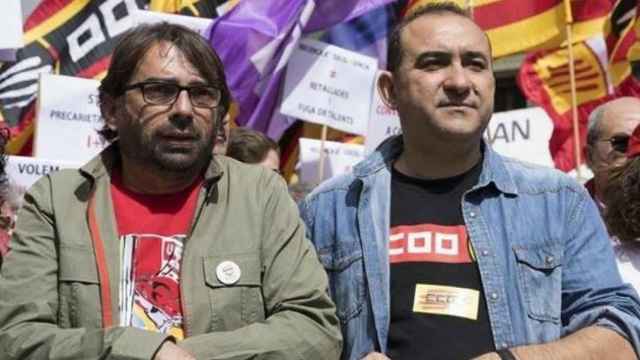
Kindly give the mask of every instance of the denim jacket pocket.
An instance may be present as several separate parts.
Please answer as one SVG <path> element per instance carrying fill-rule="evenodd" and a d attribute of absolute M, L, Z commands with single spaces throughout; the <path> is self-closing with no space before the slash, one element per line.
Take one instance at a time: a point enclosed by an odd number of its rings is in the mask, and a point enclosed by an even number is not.
<path fill-rule="evenodd" d="M 337 315 L 342 323 L 344 324 L 359 314 L 362 310 L 365 295 L 363 254 L 359 243 L 354 241 L 340 243 L 334 247 L 319 249 L 318 254 L 321 262 L 327 273 L 329 280 L 330 295 L 336 304 L 337 311 Z"/>
<path fill-rule="evenodd" d="M 261 266 L 259 253 L 251 253 L 233 254 L 204 257 L 203 262 L 206 283 L 209 289 L 210 304 L 216 325 L 221 329 L 230 330 L 239 328 L 248 324 L 265 320 L 264 300 L 262 295 Z"/>
<path fill-rule="evenodd" d="M 562 275 L 563 247 L 557 243 L 548 243 L 540 245 L 528 246 L 523 247 L 519 246 L 513 248 L 518 265 L 518 276 L 524 292 L 524 297 L 528 306 L 529 317 L 536 320 L 550 322 L 558 324 L 560 322 L 561 306 L 561 287 Z"/>

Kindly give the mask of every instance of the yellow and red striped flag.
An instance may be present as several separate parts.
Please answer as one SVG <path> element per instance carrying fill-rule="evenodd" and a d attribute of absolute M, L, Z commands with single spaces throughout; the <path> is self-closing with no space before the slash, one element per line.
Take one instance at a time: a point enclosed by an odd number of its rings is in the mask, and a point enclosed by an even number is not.
<path fill-rule="evenodd" d="M 471 8 L 474 20 L 487 34 L 492 44 L 494 58 L 521 52 L 559 47 L 565 42 L 565 27 L 567 19 L 567 10 L 562 0 L 454 0 L 459 6 Z M 574 42 L 582 41 L 601 33 L 613 0 L 574 0 L 570 2 L 573 18 Z M 410 0 L 406 10 L 407 15 L 426 3 L 438 2 L 438 0 Z"/>
<path fill-rule="evenodd" d="M 595 107 L 613 98 L 621 96 L 640 96 L 640 87 L 636 79 L 631 76 L 630 60 L 634 59 L 634 49 L 638 48 L 636 33 L 638 25 L 636 0 L 618 0 L 608 17 L 604 27 L 604 34 L 573 45 L 576 71 L 576 84 L 579 136 L 582 153 L 586 142 L 586 129 L 588 116 Z M 568 50 L 566 46 L 550 50 L 528 54 L 520 70 L 518 81 L 521 89 L 529 101 L 537 104 L 544 108 L 554 122 L 554 131 L 550 140 L 550 150 L 557 168 L 566 171 L 571 171 L 576 167 L 574 145 Z"/>
<path fill-rule="evenodd" d="M 569 69 L 569 58 L 567 46 L 557 49 L 532 53 L 527 56 L 520 70 L 518 81 L 520 87 L 528 100 L 539 105 L 544 108 L 554 122 L 554 129 L 550 142 L 550 150 L 556 167 L 565 171 L 569 171 L 575 168 L 572 113 L 571 100 L 571 89 Z M 602 37 L 597 37 L 578 43 L 573 46 L 575 62 L 576 86 L 578 113 L 581 145 L 586 138 L 586 123 L 588 115 L 593 109 L 607 99 L 613 92 L 608 80 L 606 64 L 606 47 Z"/>

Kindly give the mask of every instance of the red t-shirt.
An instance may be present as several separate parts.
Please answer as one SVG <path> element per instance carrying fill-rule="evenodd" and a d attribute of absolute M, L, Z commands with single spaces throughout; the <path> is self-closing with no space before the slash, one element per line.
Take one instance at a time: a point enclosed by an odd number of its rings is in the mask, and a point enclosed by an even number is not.
<path fill-rule="evenodd" d="M 152 195 L 135 193 L 125 188 L 118 170 L 113 173 L 111 188 L 112 199 L 120 238 L 121 269 L 120 290 L 120 326 L 131 326 L 147 330 L 170 334 L 179 339 L 183 338 L 181 301 L 179 284 L 183 242 L 189 232 L 197 202 L 198 193 L 202 183 L 200 179 L 184 190 L 172 194 Z"/>

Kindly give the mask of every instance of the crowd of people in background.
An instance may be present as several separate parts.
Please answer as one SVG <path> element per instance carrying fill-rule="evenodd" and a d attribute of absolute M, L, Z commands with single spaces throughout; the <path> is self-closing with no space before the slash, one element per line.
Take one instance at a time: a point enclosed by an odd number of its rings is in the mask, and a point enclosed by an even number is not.
<path fill-rule="evenodd" d="M 282 178 L 279 144 L 261 132 L 229 124 L 231 97 L 220 58 L 200 35 L 181 26 L 164 23 L 139 26 L 123 35 L 100 89 L 100 108 L 106 124 L 100 132 L 110 145 L 81 169 L 63 170 L 43 177 L 22 198 L 14 194 L 5 171 L 9 130 L 0 130 L 0 359 L 276 359 L 569 359 L 635 359 L 640 353 L 640 120 L 640 99 L 625 97 L 603 104 L 590 114 L 585 158 L 595 177 L 583 185 L 556 170 L 526 164 L 498 155 L 482 137 L 494 110 L 495 79 L 489 39 L 464 9 L 447 2 L 426 5 L 398 22 L 389 38 L 388 65 L 376 84 L 385 104 L 399 114 L 403 134 L 391 136 L 351 171 L 317 185 L 310 194 L 299 194 L 295 183 L 289 190 Z"/>

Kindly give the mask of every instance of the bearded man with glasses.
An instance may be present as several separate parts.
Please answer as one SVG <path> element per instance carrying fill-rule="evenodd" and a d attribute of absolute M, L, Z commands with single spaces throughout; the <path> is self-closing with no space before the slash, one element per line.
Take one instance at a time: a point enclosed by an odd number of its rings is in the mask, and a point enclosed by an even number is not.
<path fill-rule="evenodd" d="M 79 170 L 66 170 L 43 178 L 28 191 L 0 278 L 0 359 L 247 359 L 265 356 L 276 359 L 336 359 L 341 352 L 341 337 L 333 304 L 327 293 L 327 278 L 309 241 L 304 236 L 304 227 L 281 177 L 265 168 L 247 165 L 212 153 L 216 137 L 229 107 L 230 98 L 221 61 L 201 36 L 183 27 L 165 23 L 138 27 L 125 34 L 114 52 L 108 73 L 100 87 L 101 111 L 106 123 L 100 133 L 112 144 Z"/>
<path fill-rule="evenodd" d="M 589 116 L 587 134 L 586 161 L 595 176 L 584 184 L 598 206 L 599 210 L 603 215 L 606 208 L 604 193 L 608 184 L 609 173 L 611 169 L 624 163 L 626 159 L 625 154 L 629 138 L 636 126 L 640 125 L 640 99 L 632 97 L 621 97 L 601 105 L 593 110 Z"/>

